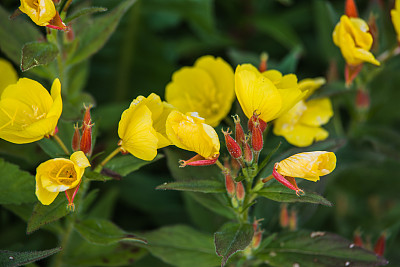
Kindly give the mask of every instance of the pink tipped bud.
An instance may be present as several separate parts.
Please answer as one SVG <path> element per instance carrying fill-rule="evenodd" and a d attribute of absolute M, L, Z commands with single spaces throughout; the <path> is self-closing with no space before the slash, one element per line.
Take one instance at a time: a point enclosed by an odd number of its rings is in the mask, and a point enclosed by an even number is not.
<path fill-rule="evenodd" d="M 231 156 L 235 159 L 241 158 L 242 154 L 242 151 L 238 143 L 230 136 L 231 132 L 229 132 L 229 127 L 228 130 L 226 132 L 222 130 L 223 133 L 225 137 L 225 140 L 228 151 Z"/>
<path fill-rule="evenodd" d="M 370 99 L 368 91 L 363 89 L 359 89 L 357 90 L 356 101 L 356 106 L 358 110 L 368 110 L 370 106 Z"/>
<path fill-rule="evenodd" d="M 280 220 L 279 220 L 281 228 L 287 228 L 289 224 L 289 215 L 288 211 L 287 206 L 288 205 L 285 204 L 281 205 L 280 216 Z"/>
<path fill-rule="evenodd" d="M 225 184 L 228 195 L 231 197 L 235 194 L 235 184 L 229 171 L 228 170 L 225 174 Z"/>
<path fill-rule="evenodd" d="M 248 129 L 251 133 L 252 132 L 255 124 L 258 123 L 260 128 L 262 132 L 264 132 L 267 126 L 267 123 L 262 120 L 258 117 L 259 115 L 256 111 L 252 114 L 254 115 L 249 119 L 248 124 Z"/>
<path fill-rule="evenodd" d="M 80 144 L 80 150 L 86 154 L 86 155 L 90 155 L 91 154 L 92 146 L 92 128 L 93 124 L 88 125 L 84 123 L 83 131 Z"/>
<path fill-rule="evenodd" d="M 384 233 L 382 233 L 376 243 L 374 247 L 374 252 L 379 256 L 383 256 L 385 250 L 386 234 Z"/>
<path fill-rule="evenodd" d="M 85 129 L 86 125 L 88 125 L 92 124 L 91 116 L 90 111 L 91 107 L 92 109 L 92 104 L 91 104 L 88 106 L 84 105 L 85 111 L 83 121 L 83 132 Z"/>
<path fill-rule="evenodd" d="M 292 177 L 285 177 L 280 174 L 276 171 L 278 163 L 275 163 L 275 165 L 273 171 L 273 177 L 279 182 L 288 188 L 295 191 L 297 196 L 304 195 L 304 191 L 300 189 L 299 188 L 296 183 L 295 179 Z"/>
<path fill-rule="evenodd" d="M 238 182 L 237 184 L 236 182 L 236 194 L 237 198 L 239 201 L 243 201 L 245 196 L 245 193 L 244 188 L 242 182 Z"/>
<path fill-rule="evenodd" d="M 345 83 L 347 87 L 349 87 L 360 72 L 363 66 L 363 64 L 356 65 L 352 65 L 346 64 L 345 69 Z"/>
<path fill-rule="evenodd" d="M 240 123 L 240 119 L 238 115 L 234 115 L 233 117 L 235 125 L 235 139 L 237 143 L 241 146 L 242 146 L 245 141 L 245 135 L 242 127 Z"/>
<path fill-rule="evenodd" d="M 258 123 L 257 125 L 257 123 L 253 125 L 253 130 L 251 135 L 252 147 L 255 152 L 259 152 L 262 150 L 263 146 L 263 135 Z"/>
<path fill-rule="evenodd" d="M 182 168 L 189 165 L 190 166 L 206 166 L 215 164 L 218 159 L 218 155 L 211 159 L 206 159 L 198 154 L 192 158 L 188 160 L 179 160 L 180 167 Z"/>
<path fill-rule="evenodd" d="M 349 17 L 357 18 L 358 17 L 358 13 L 356 5 L 354 1 L 355 0 L 346 0 L 345 7 L 345 14 Z"/>
<path fill-rule="evenodd" d="M 249 144 L 248 145 L 248 140 L 246 137 L 246 140 L 243 145 L 244 151 L 244 158 L 245 162 L 249 165 L 253 162 L 253 152 Z"/>
<path fill-rule="evenodd" d="M 72 147 L 73 151 L 77 151 L 80 150 L 80 138 L 81 140 L 80 131 L 77 123 L 75 126 L 74 124 L 74 132 L 72 140 Z"/>
<path fill-rule="evenodd" d="M 260 57 L 259 71 L 261 72 L 261 73 L 266 71 L 267 70 L 267 66 L 268 54 L 264 52 L 263 52 Z"/>
<path fill-rule="evenodd" d="M 289 218 L 289 228 L 291 231 L 295 231 L 297 228 L 297 215 L 295 211 L 296 210 L 291 210 Z"/>

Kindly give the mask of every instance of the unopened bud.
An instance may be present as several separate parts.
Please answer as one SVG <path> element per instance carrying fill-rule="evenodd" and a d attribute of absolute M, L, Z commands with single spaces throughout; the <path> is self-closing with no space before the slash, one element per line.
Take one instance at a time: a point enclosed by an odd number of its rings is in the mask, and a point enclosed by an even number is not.
<path fill-rule="evenodd" d="M 362 247 L 364 246 L 363 241 L 359 232 L 357 232 L 354 234 L 353 241 L 354 245 L 359 246 L 357 247 Z"/>
<path fill-rule="evenodd" d="M 287 206 L 286 204 L 282 204 L 281 207 L 280 214 L 280 218 L 279 223 L 280 221 L 280 226 L 283 228 L 287 228 L 289 224 L 289 216 Z"/>
<path fill-rule="evenodd" d="M 254 124 L 253 126 L 253 130 L 251 134 L 252 147 L 255 152 L 259 152 L 262 150 L 263 146 L 263 135 L 261 130 L 258 124 Z"/>
<path fill-rule="evenodd" d="M 236 193 L 237 199 L 241 202 L 243 201 L 245 196 L 245 192 L 244 189 L 243 184 L 242 182 L 238 182 L 237 184 L 236 182 Z"/>
<path fill-rule="evenodd" d="M 257 249 L 260 245 L 262 239 L 262 235 L 263 231 L 256 231 L 253 236 L 251 247 L 254 249 Z"/>
<path fill-rule="evenodd" d="M 294 231 L 297 229 L 297 215 L 295 211 L 296 210 L 291 210 L 289 218 L 289 230 Z"/>
<path fill-rule="evenodd" d="M 80 150 L 86 154 L 86 155 L 90 155 L 92 151 L 92 128 L 93 124 L 87 125 L 86 125 L 84 121 L 83 131 L 80 144 Z"/>
<path fill-rule="evenodd" d="M 262 52 L 260 58 L 259 70 L 261 73 L 266 71 L 267 70 L 267 66 L 268 54 L 266 52 Z"/>
<path fill-rule="evenodd" d="M 255 124 L 258 124 L 262 132 L 264 132 L 267 126 L 267 123 L 262 120 L 258 117 L 260 115 L 256 112 L 258 111 L 255 111 L 250 119 L 249 118 L 248 124 L 248 128 L 249 132 L 252 132 L 254 128 Z"/>
<path fill-rule="evenodd" d="M 242 151 L 238 143 L 230 136 L 231 132 L 229 132 L 229 127 L 228 130 L 226 132 L 222 130 L 223 133 L 225 137 L 226 146 L 230 155 L 235 159 L 237 159 L 241 158 L 242 154 Z"/>
<path fill-rule="evenodd" d="M 246 140 L 243 145 L 244 153 L 244 158 L 245 162 L 249 165 L 251 165 L 253 161 L 253 152 L 249 144 L 248 143 L 248 138 L 246 138 Z"/>
<path fill-rule="evenodd" d="M 240 123 L 240 119 L 238 115 L 234 115 L 233 117 L 235 125 L 235 139 L 239 146 L 243 146 L 243 144 L 245 141 L 245 135 L 242 127 Z"/>
<path fill-rule="evenodd" d="M 235 208 L 235 209 L 239 207 L 239 205 L 238 200 L 234 197 L 232 198 L 231 199 L 231 203 L 233 208 Z"/>
<path fill-rule="evenodd" d="M 379 256 L 383 256 L 385 250 L 386 234 L 384 233 L 382 233 L 378 239 L 374 247 L 374 252 Z"/>
<path fill-rule="evenodd" d="M 229 171 L 228 170 L 225 174 L 225 184 L 228 195 L 231 197 L 235 194 L 235 184 Z"/>
<path fill-rule="evenodd" d="M 349 17 L 357 18 L 358 17 L 358 13 L 357 8 L 355 4 L 354 0 L 346 0 L 345 7 L 345 14 Z"/>
<path fill-rule="evenodd" d="M 81 140 L 80 131 L 77 123 L 75 126 L 74 124 L 74 132 L 72 140 L 72 147 L 73 151 L 77 151 L 80 150 L 80 138 Z"/>
<path fill-rule="evenodd" d="M 370 106 L 370 99 L 368 91 L 364 89 L 359 88 L 358 90 L 357 88 L 356 102 L 356 106 L 358 110 L 368 110 Z"/>
<path fill-rule="evenodd" d="M 90 108 L 91 109 L 93 105 L 91 104 L 88 106 L 84 105 L 85 111 L 83 121 L 83 132 L 85 129 L 86 125 L 88 125 L 92 124 L 91 116 L 90 112 Z"/>

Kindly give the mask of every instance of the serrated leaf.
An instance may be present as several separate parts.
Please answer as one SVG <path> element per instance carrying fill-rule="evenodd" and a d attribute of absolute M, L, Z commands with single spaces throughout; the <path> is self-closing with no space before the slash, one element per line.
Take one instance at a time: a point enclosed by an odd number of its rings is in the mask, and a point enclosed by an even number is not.
<path fill-rule="evenodd" d="M 163 155 L 158 154 L 155 159 L 152 160 L 154 161 L 145 161 L 137 158 L 129 154 L 130 155 L 125 155 L 113 158 L 113 159 L 108 162 L 105 166 L 107 168 L 123 176 L 126 176 L 131 173 L 139 169 L 144 166 L 162 158 L 163 158 Z"/>
<path fill-rule="evenodd" d="M 103 12 L 107 11 L 107 8 L 101 7 L 86 7 L 88 8 L 83 8 L 78 10 L 78 11 L 67 17 L 64 21 L 65 25 L 66 24 L 71 21 L 75 19 L 85 15 L 89 15 L 94 13 Z"/>
<path fill-rule="evenodd" d="M 42 251 L 32 251 L 20 252 L 4 250 L 0 250 L 0 266 L 19 266 L 34 262 L 50 256 L 62 250 L 62 248 L 60 247 Z"/>
<path fill-rule="evenodd" d="M 181 225 L 177 225 L 175 226 L 167 226 L 154 231 L 143 234 L 143 236 L 149 241 L 149 246 L 145 246 L 153 255 L 174 266 L 183 267 L 191 266 L 202 267 L 218 266 L 220 261 L 215 252 L 212 237 L 209 235 L 201 233 L 190 227 Z"/>
<path fill-rule="evenodd" d="M 47 42 L 31 42 L 33 43 L 28 43 L 24 45 L 22 49 L 21 68 L 22 71 L 26 71 L 34 67 L 47 64 L 51 62 L 55 59 L 59 52 L 57 47 L 55 44 Z"/>
<path fill-rule="evenodd" d="M 216 252 L 219 256 L 223 257 L 222 261 L 221 266 L 224 266 L 229 258 L 238 251 L 244 250 L 250 243 L 253 237 L 254 231 L 252 225 L 249 224 L 225 223 L 219 231 L 214 234 L 214 240 Z"/>
<path fill-rule="evenodd" d="M 120 20 L 125 13 L 137 0 L 127 0 L 118 5 L 115 9 L 108 13 L 102 16 L 98 17 L 94 19 L 92 24 L 87 26 L 81 33 L 77 38 L 79 38 L 79 44 L 75 54 L 69 59 L 67 63 L 72 65 L 80 62 L 88 58 L 101 49 L 110 37 L 115 30 Z"/>
<path fill-rule="evenodd" d="M 27 172 L 20 170 L 18 166 L 7 162 L 0 158 L 0 204 L 18 204 L 36 202 L 35 191 L 35 177 Z"/>
<path fill-rule="evenodd" d="M 212 180 L 192 180 L 188 181 L 181 181 L 175 182 L 165 183 L 156 187 L 156 189 L 161 190 L 171 190 L 188 191 L 206 193 L 221 193 L 225 192 L 225 188 L 223 183 L 218 181 Z"/>
<path fill-rule="evenodd" d="M 67 201 L 66 197 L 62 196 L 58 196 L 54 201 L 54 202 L 49 205 L 42 205 L 39 201 L 35 206 L 32 215 L 28 221 L 27 230 L 27 235 L 35 231 L 41 227 L 47 224 L 57 220 L 65 216 L 70 212 L 67 208 Z"/>
<path fill-rule="evenodd" d="M 324 232 L 296 231 L 298 232 L 289 232 L 278 235 L 276 239 L 267 246 L 262 252 L 257 255 L 259 259 L 267 261 L 269 265 L 278 267 L 285 266 L 296 266 L 319 267 L 354 266 L 365 267 L 380 266 L 388 264 L 386 259 L 378 256 L 372 252 L 356 246 L 347 240 L 335 234 Z"/>
<path fill-rule="evenodd" d="M 329 201 L 317 193 L 304 191 L 306 195 L 299 196 L 298 197 L 294 191 L 278 183 L 274 183 L 274 184 L 267 186 L 263 188 L 257 192 L 258 195 L 275 201 L 291 203 L 296 202 L 310 203 L 315 204 L 319 204 L 331 207 L 333 204 Z"/>
<path fill-rule="evenodd" d="M 75 228 L 81 235 L 84 238 L 89 242 L 94 244 L 103 245 L 107 245 L 119 242 L 134 242 L 147 243 L 147 241 L 132 234 L 124 231 L 110 221 L 103 219 L 88 219 L 76 223 Z"/>

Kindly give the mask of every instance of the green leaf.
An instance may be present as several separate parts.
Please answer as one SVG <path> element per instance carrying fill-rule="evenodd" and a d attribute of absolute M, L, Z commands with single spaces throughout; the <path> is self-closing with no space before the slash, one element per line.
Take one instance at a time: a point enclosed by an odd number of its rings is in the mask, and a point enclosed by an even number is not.
<path fill-rule="evenodd" d="M 193 192 L 185 192 L 185 194 L 187 194 L 194 199 L 194 200 L 208 209 L 229 219 L 235 219 L 236 217 L 235 213 L 233 211 L 230 206 L 229 202 L 227 201 L 227 197 L 224 198 L 222 195 L 210 194 L 199 193 Z"/>
<path fill-rule="evenodd" d="M 330 233 L 322 232 L 298 231 L 296 232 L 289 232 L 278 235 L 276 239 L 267 246 L 261 253 L 257 255 L 262 261 L 267 261 L 269 265 L 278 267 L 285 266 L 296 266 L 319 267 L 354 266 L 359 266 L 368 267 L 385 265 L 388 263 L 386 259 L 378 256 L 374 253 L 356 246 L 347 240 L 337 235 Z"/>
<path fill-rule="evenodd" d="M 9 19 L 10 14 L 0 5 L 0 50 L 10 58 L 15 64 L 20 65 L 22 48 L 26 43 L 35 41 L 42 38 L 38 27 L 31 22 L 30 20 L 26 20 L 19 18 L 12 20 Z"/>
<path fill-rule="evenodd" d="M 329 201 L 323 197 L 318 194 L 313 192 L 309 192 L 305 191 L 305 195 L 301 196 L 297 196 L 294 191 L 278 183 L 274 183 L 274 184 L 267 186 L 263 188 L 257 192 L 258 195 L 275 201 L 282 202 L 287 202 L 291 203 L 296 202 L 301 202 L 308 203 L 319 204 L 331 207 L 333 204 Z"/>
<path fill-rule="evenodd" d="M 27 235 L 35 231 L 45 225 L 52 222 L 57 220 L 65 216 L 70 212 L 67 208 L 67 201 L 66 197 L 62 196 L 58 196 L 54 201 L 54 202 L 49 205 L 42 205 L 39 201 L 35 206 L 32 215 L 28 221 L 27 230 Z"/>
<path fill-rule="evenodd" d="M 0 250 L 0 266 L 19 266 L 34 262 L 50 256 L 62 250 L 62 248 L 60 247 L 42 251 L 33 251 L 19 252 L 3 250 Z"/>
<path fill-rule="evenodd" d="M 95 244 L 103 245 L 107 245 L 119 242 L 134 242 L 147 243 L 147 241 L 132 234 L 124 231 L 111 222 L 107 220 L 103 219 L 88 219 L 83 221 L 78 222 L 75 226 L 76 229 L 81 235 L 84 238 L 89 242 Z"/>
<path fill-rule="evenodd" d="M 35 177 L 27 172 L 20 170 L 18 166 L 7 162 L 0 158 L 0 204 L 18 204 L 36 202 L 35 191 Z"/>
<path fill-rule="evenodd" d="M 197 231 L 187 226 L 179 225 L 174 226 L 168 226 L 142 235 L 148 240 L 149 244 L 147 248 L 153 255 L 174 266 L 183 267 L 191 266 L 202 267 L 219 266 L 219 259 L 215 253 L 212 237 Z"/>
<path fill-rule="evenodd" d="M 126 0 L 117 6 L 113 11 L 106 14 L 100 17 L 95 18 L 92 24 L 87 26 L 81 33 L 77 38 L 79 38 L 79 44 L 75 54 L 69 59 L 67 63 L 72 65 L 80 62 L 88 58 L 101 49 L 110 37 L 115 30 L 120 20 L 125 13 L 137 0 Z"/>
<path fill-rule="evenodd" d="M 262 172 L 263 170 L 267 165 L 270 161 L 271 157 L 276 153 L 282 143 L 283 142 L 279 142 L 277 146 L 271 151 L 269 153 L 263 160 L 259 166 L 258 169 L 259 171 L 257 172 Z"/>
<path fill-rule="evenodd" d="M 126 176 L 131 173 L 141 168 L 142 167 L 162 158 L 163 158 L 163 155 L 158 154 L 155 159 L 152 160 L 154 161 L 145 161 L 137 158 L 129 154 L 130 155 L 125 155 L 113 158 L 113 159 L 108 162 L 105 166 L 107 168 L 118 173 L 119 174 L 123 176 Z"/>
<path fill-rule="evenodd" d="M 88 8 L 83 8 L 78 10 L 78 11 L 67 17 L 64 21 L 65 25 L 66 24 L 71 21 L 82 16 L 87 15 L 88 15 L 99 12 L 103 12 L 107 11 L 107 8 L 101 7 L 86 7 Z"/>
<path fill-rule="evenodd" d="M 214 234 L 214 241 L 216 249 L 216 253 L 220 256 L 223 257 L 222 261 L 221 266 L 224 266 L 229 258 L 238 251 L 244 250 L 250 243 L 253 237 L 254 231 L 252 225 L 249 224 L 225 223 L 219 231 Z"/>
<path fill-rule="evenodd" d="M 109 176 L 104 175 L 100 173 L 88 170 L 86 170 L 84 174 L 85 178 L 92 181 L 100 181 L 105 182 L 111 180 L 113 180 L 113 178 Z"/>
<path fill-rule="evenodd" d="M 47 42 L 31 42 L 33 43 L 28 43 L 24 45 L 22 49 L 21 68 L 22 71 L 26 71 L 34 67 L 47 64 L 51 62 L 55 59 L 59 52 L 57 47 L 55 44 Z"/>
<path fill-rule="evenodd" d="M 211 193 L 221 193 L 225 192 L 225 188 L 223 183 L 218 181 L 212 180 L 192 180 L 190 181 L 181 181 L 175 182 L 165 183 L 156 187 L 156 189 L 161 190 L 171 190 L 190 191 L 194 192 Z"/>

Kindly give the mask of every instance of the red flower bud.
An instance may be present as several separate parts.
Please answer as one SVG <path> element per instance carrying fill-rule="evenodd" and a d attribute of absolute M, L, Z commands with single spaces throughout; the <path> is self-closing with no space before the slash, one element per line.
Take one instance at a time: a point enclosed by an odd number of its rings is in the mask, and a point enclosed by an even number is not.
<path fill-rule="evenodd" d="M 286 204 L 282 204 L 281 207 L 280 214 L 280 218 L 279 223 L 280 221 L 280 226 L 283 228 L 287 228 L 289 224 L 289 216 L 287 206 Z"/>
<path fill-rule="evenodd" d="M 75 130 L 73 135 L 72 142 L 72 147 L 73 151 L 77 151 L 80 150 L 80 138 L 81 140 L 80 131 L 77 123 L 75 126 L 74 124 L 74 130 Z"/>
<path fill-rule="evenodd" d="M 84 152 L 86 155 L 90 155 L 91 154 L 92 146 L 92 128 L 93 124 L 87 125 L 84 123 L 83 131 L 80 144 L 80 150 Z"/>
<path fill-rule="evenodd" d="M 226 171 L 225 176 L 225 184 L 228 195 L 231 197 L 235 194 L 235 184 L 229 171 Z"/>
<path fill-rule="evenodd" d="M 235 139 L 237 143 L 241 146 L 243 146 L 243 144 L 245 141 L 245 135 L 242 127 L 240 123 L 240 119 L 238 115 L 234 115 L 233 117 L 235 125 Z"/>
<path fill-rule="evenodd" d="M 356 101 L 356 105 L 357 109 L 362 110 L 368 110 L 368 109 L 370 106 L 370 99 L 368 91 L 360 88 L 357 90 Z"/>
<path fill-rule="evenodd" d="M 267 66 L 268 54 L 264 52 L 263 52 L 260 57 L 259 71 L 261 72 L 261 73 L 266 71 L 267 70 Z"/>
<path fill-rule="evenodd" d="M 243 201 L 245 196 L 245 193 L 244 188 L 242 182 L 238 182 L 237 184 L 236 182 L 236 194 L 237 198 L 239 201 Z"/>
<path fill-rule="evenodd" d="M 210 159 L 206 159 L 198 154 L 188 160 L 179 160 L 180 167 L 184 167 L 188 165 L 191 166 L 206 166 L 215 164 L 218 159 L 218 156 L 214 158 Z"/>
<path fill-rule="evenodd" d="M 252 243 L 251 247 L 254 249 L 257 249 L 260 245 L 262 239 L 262 235 L 263 231 L 256 231 L 253 236 Z"/>
<path fill-rule="evenodd" d="M 90 111 L 91 107 L 92 109 L 92 104 L 91 104 L 88 106 L 84 105 L 85 111 L 83 121 L 83 130 L 81 131 L 84 131 L 87 124 L 88 125 L 92 124 L 92 123 Z"/>
<path fill-rule="evenodd" d="M 262 120 L 259 117 L 258 119 L 259 113 L 258 115 L 256 111 L 252 114 L 254 115 L 249 119 L 248 124 L 248 129 L 251 133 L 252 132 L 255 124 L 258 123 L 260 128 L 262 132 L 264 132 L 267 126 L 267 123 Z"/>
<path fill-rule="evenodd" d="M 358 13 L 356 5 L 354 1 L 355 0 L 346 0 L 345 7 L 345 13 L 348 17 L 352 17 L 356 18 L 358 17 Z"/>
<path fill-rule="evenodd" d="M 253 153 L 251 148 L 249 144 L 248 145 L 248 140 L 246 137 L 246 140 L 243 145 L 244 151 L 244 158 L 245 162 L 249 165 L 253 162 Z"/>
<path fill-rule="evenodd" d="M 238 143 L 230 136 L 231 132 L 229 132 L 229 127 L 228 130 L 226 132 L 222 130 L 223 133 L 225 137 L 225 140 L 228 151 L 231 156 L 235 159 L 241 158 L 242 154 L 242 151 Z"/>
<path fill-rule="evenodd" d="M 289 218 L 289 228 L 291 231 L 295 231 L 297 228 L 297 215 L 295 211 L 296 210 L 291 210 L 291 212 Z"/>
<path fill-rule="evenodd" d="M 252 147 L 255 152 L 259 152 L 262 150 L 263 146 L 263 135 L 258 123 L 257 125 L 257 123 L 253 125 L 252 137 L 251 138 L 252 143 Z"/>
<path fill-rule="evenodd" d="M 362 239 L 359 232 L 356 232 L 354 235 L 353 239 L 354 245 L 359 246 L 357 247 L 362 247 L 364 246 L 363 243 Z"/>
<path fill-rule="evenodd" d="M 383 256 L 385 248 L 386 234 L 384 233 L 382 233 L 376 243 L 374 247 L 374 252 L 379 256 Z"/>

